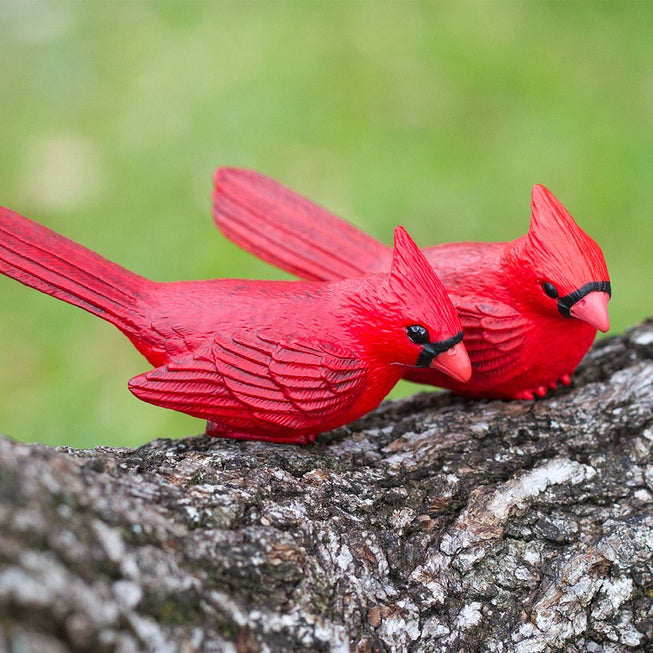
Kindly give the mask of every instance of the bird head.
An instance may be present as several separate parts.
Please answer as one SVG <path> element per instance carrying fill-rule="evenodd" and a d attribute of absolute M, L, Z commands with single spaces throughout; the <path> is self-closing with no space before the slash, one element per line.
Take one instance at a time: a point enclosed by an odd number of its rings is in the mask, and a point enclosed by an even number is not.
<path fill-rule="evenodd" d="M 374 331 L 370 336 L 379 355 L 386 363 L 436 369 L 462 382 L 469 380 L 471 373 L 471 363 L 462 342 L 463 332 L 459 317 L 444 287 L 431 266 L 403 227 L 396 227 L 394 234 L 394 249 L 390 273 L 368 299 L 366 313 L 373 313 L 366 319 L 375 322 Z"/>
<path fill-rule="evenodd" d="M 516 294 L 522 297 L 537 311 L 549 315 L 560 315 L 566 318 L 583 320 L 595 328 L 604 332 L 609 330 L 609 319 L 607 307 L 611 292 L 610 281 L 604 256 L 598 244 L 578 226 L 566 209 L 548 189 L 540 185 L 534 185 L 532 193 L 532 216 L 528 233 L 514 242 L 508 251 L 506 263 L 509 269 L 510 284 Z"/>

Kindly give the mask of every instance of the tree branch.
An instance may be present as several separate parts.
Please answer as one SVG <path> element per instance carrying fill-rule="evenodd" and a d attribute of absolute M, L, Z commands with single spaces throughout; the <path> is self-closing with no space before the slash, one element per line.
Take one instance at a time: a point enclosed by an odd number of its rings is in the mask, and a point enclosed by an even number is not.
<path fill-rule="evenodd" d="M 475 401 L 431 393 L 387 404 L 357 423 L 320 437 L 315 446 L 301 447 L 191 437 L 176 441 L 156 440 L 136 450 L 99 448 L 85 451 L 20 444 L 0 437 L 0 651 L 349 651 L 626 651 L 653 648 L 653 319 L 624 335 L 600 341 L 586 357 L 571 386 L 535 402 Z"/>

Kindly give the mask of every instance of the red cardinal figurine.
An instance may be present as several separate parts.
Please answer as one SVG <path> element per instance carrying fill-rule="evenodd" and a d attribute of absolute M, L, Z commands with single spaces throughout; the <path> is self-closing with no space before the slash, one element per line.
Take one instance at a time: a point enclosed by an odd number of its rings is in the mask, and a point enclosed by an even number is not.
<path fill-rule="evenodd" d="M 464 384 L 435 370 L 407 370 L 406 379 L 452 389 L 459 394 L 477 397 L 532 399 L 534 395 L 543 396 L 559 382 L 568 384 L 572 373 L 591 345 L 597 330 L 609 330 L 607 306 L 611 291 L 608 272 L 601 249 L 576 223 L 559 201 L 543 185 L 533 187 L 531 224 L 527 234 L 509 243 L 454 243 L 430 247 L 423 251 L 444 284 L 462 320 L 465 344 L 472 362 L 472 378 Z M 274 180 L 253 171 L 225 168 L 216 171 L 213 201 L 215 222 L 227 237 L 268 262 L 306 279 L 331 280 L 388 269 L 391 249 Z"/>
<path fill-rule="evenodd" d="M 302 444 L 313 441 L 317 434 L 351 422 L 377 406 L 410 366 L 438 369 L 464 383 L 472 373 L 469 360 L 462 342 L 462 325 L 440 281 L 404 229 L 397 227 L 390 271 L 332 282 L 220 280 L 155 283 L 131 272 L 72 241 L 8 209 L 0 208 L 0 271 L 22 283 L 84 309 L 112 323 L 125 334 L 155 368 L 130 380 L 129 388 L 139 399 L 208 420 L 209 435 Z"/>

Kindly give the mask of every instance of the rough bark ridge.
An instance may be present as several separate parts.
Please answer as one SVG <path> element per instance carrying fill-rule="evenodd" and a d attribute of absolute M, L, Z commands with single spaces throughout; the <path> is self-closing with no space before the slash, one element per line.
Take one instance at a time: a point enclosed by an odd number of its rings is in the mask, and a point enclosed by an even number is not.
<path fill-rule="evenodd" d="M 357 424 L 328 434 L 307 448 L 190 437 L 178 441 L 156 440 L 138 449 L 76 451 L 20 444 L 0 438 L 0 650 L 17 651 L 359 651 L 617 651 L 653 649 L 653 319 L 624 335 L 599 342 L 586 358 L 572 386 L 536 402 L 470 401 L 433 393 L 387 404 Z"/>

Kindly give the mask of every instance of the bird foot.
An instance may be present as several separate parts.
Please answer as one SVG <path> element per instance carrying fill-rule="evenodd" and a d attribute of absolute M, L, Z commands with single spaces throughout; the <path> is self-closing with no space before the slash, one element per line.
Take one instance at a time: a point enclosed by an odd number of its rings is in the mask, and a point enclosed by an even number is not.
<path fill-rule="evenodd" d="M 545 396 L 549 390 L 556 390 L 558 383 L 567 386 L 571 384 L 571 377 L 569 374 L 565 374 L 557 381 L 548 382 L 548 385 L 541 385 L 531 389 L 519 391 L 519 392 L 515 394 L 515 399 L 528 400 L 533 400 L 536 396 L 541 398 Z"/>

